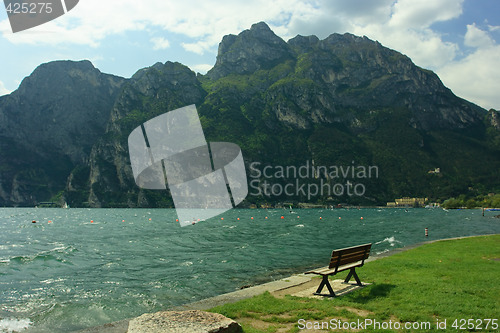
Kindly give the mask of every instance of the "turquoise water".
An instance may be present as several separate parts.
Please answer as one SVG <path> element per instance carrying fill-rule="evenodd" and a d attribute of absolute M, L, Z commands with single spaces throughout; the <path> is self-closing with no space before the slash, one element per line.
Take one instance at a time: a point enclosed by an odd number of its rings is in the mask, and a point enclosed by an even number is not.
<path fill-rule="evenodd" d="M 456 210 L 447 212 L 440 209 L 378 209 L 295 210 L 294 214 L 286 210 L 231 210 L 216 218 L 183 228 L 176 221 L 175 209 L 27 209 L 2 208 L 0 212 L 0 332 L 7 332 L 24 327 L 33 332 L 66 332 L 128 318 L 236 290 L 245 285 L 261 283 L 312 267 L 323 266 L 327 263 L 332 249 L 370 242 L 374 244 L 373 253 L 380 253 L 426 240 L 484 234 L 500 233 L 500 219 L 493 217 L 496 212 L 487 212 L 483 218 L 480 210 Z M 428 239 L 423 235 L 426 227 L 430 230 Z"/>

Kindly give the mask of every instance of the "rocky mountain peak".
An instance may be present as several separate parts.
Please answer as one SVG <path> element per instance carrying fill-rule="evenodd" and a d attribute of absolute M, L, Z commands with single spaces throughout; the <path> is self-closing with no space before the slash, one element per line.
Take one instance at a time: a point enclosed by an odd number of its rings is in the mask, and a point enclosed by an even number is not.
<path fill-rule="evenodd" d="M 205 94 L 194 72 L 186 66 L 180 63 L 168 61 L 165 63 L 158 62 L 152 66 L 138 70 L 124 87 L 113 108 L 111 115 L 112 121 L 126 116 L 126 111 L 129 110 L 129 100 L 137 99 L 139 95 L 144 99 L 149 98 L 153 98 L 158 105 L 161 105 L 161 109 L 172 109 L 178 107 L 196 103 L 203 99 Z"/>
<path fill-rule="evenodd" d="M 91 147 L 98 137 L 104 133 L 105 127 L 110 115 L 110 109 L 119 90 L 125 79 L 102 73 L 92 65 L 90 61 L 56 61 L 40 65 L 34 70 L 32 74 L 24 79 L 19 88 L 10 95 L 4 96 L 0 99 L 0 128 L 3 136 L 17 141 L 34 150 L 41 146 L 47 147 L 44 151 L 57 151 L 68 155 L 73 162 L 81 161 L 86 159 Z"/>
<path fill-rule="evenodd" d="M 25 78 L 14 95 L 19 94 L 24 95 L 35 87 L 39 87 L 36 89 L 49 89 L 55 85 L 62 86 L 69 83 L 73 80 L 85 80 L 90 79 L 91 82 L 96 83 L 96 78 L 102 73 L 93 66 L 91 62 L 87 60 L 82 61 L 56 61 L 43 64 L 37 67 L 30 76 Z"/>
<path fill-rule="evenodd" d="M 263 40 L 267 40 L 273 42 L 281 43 L 282 42 L 281 38 L 280 38 L 274 34 L 274 33 L 270 28 L 265 22 L 260 22 L 252 25 L 249 31 L 254 34 L 254 36 Z"/>
<path fill-rule="evenodd" d="M 293 58 L 291 49 L 288 44 L 275 34 L 265 22 L 253 24 L 250 29 L 242 32 L 238 35 L 225 35 L 219 46 L 216 64 L 207 74 L 210 78 L 215 80 L 231 73 L 236 74 L 250 74 L 260 69 L 270 69 L 279 63 Z"/>
<path fill-rule="evenodd" d="M 294 47 L 297 47 L 303 50 L 305 50 L 309 49 L 314 45 L 315 45 L 320 41 L 318 37 L 314 35 L 307 36 L 297 35 L 296 37 L 292 38 L 288 41 L 288 44 Z"/>

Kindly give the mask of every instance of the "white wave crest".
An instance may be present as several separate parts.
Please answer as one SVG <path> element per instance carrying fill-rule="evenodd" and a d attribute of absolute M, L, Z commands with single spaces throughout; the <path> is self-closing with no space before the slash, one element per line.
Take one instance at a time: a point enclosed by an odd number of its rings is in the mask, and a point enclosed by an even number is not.
<path fill-rule="evenodd" d="M 21 332 L 26 329 L 30 327 L 32 323 L 30 319 L 4 319 L 0 320 L 0 332 L 2 333 L 6 333 Z"/>
<path fill-rule="evenodd" d="M 376 244 L 389 243 L 390 246 L 392 247 L 396 245 L 397 243 L 401 243 L 400 241 L 396 240 L 394 236 L 390 236 L 392 237 L 387 237 L 383 240 L 375 243 Z"/>

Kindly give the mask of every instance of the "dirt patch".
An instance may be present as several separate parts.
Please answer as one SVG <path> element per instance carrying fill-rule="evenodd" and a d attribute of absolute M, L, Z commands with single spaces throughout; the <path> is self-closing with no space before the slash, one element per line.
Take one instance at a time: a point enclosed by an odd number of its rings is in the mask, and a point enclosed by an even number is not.
<path fill-rule="evenodd" d="M 295 329 L 295 327 L 300 324 L 298 322 L 288 323 L 278 323 L 270 322 L 253 318 L 243 317 L 245 318 L 238 318 L 237 322 L 245 326 L 250 326 L 254 328 L 259 330 L 266 331 L 272 328 L 278 333 L 282 333 L 293 332 Z M 307 325 L 307 329 L 305 328 L 303 329 L 309 333 L 339 332 L 346 332 L 342 329 L 333 330 L 329 329 L 329 325 L 332 318 L 325 318 L 317 320 L 308 320 Z M 349 320 L 345 318 L 335 318 L 344 321 L 342 322 L 346 322 Z M 349 330 L 349 332 L 356 332 L 360 330 Z M 306 325 L 306 323 L 301 323 L 301 325 Z M 352 310 L 358 310 L 357 308 Z"/>
<path fill-rule="evenodd" d="M 350 307 L 335 307 L 335 309 L 340 310 L 346 310 L 355 314 L 358 316 L 363 317 L 367 317 L 374 314 L 373 312 L 367 310 L 354 308 Z"/>
<path fill-rule="evenodd" d="M 495 257 L 495 258 L 482 257 L 482 259 L 486 260 L 499 261 L 500 261 L 500 258 Z"/>
<path fill-rule="evenodd" d="M 263 320 L 252 318 L 246 317 L 238 318 L 237 322 L 244 326 L 251 326 L 256 329 L 264 331 L 268 331 L 272 326 L 278 332 L 290 332 L 294 327 L 295 323 L 280 323 L 268 322 Z"/>
<path fill-rule="evenodd" d="M 294 316 L 287 313 L 283 314 L 275 315 L 270 315 L 262 316 L 262 317 L 264 320 L 274 318 L 281 318 L 279 319 L 289 320 L 294 317 Z"/>

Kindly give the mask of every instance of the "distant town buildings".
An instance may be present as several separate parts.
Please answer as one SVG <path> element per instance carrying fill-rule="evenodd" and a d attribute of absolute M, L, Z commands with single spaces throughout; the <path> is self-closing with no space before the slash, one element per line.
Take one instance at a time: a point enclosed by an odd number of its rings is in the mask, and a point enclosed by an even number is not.
<path fill-rule="evenodd" d="M 402 197 L 404 198 L 397 199 L 396 198 L 394 202 L 387 202 L 387 207 L 424 207 L 426 202 L 428 201 L 428 198 L 418 198 Z"/>

